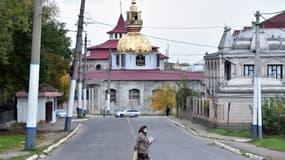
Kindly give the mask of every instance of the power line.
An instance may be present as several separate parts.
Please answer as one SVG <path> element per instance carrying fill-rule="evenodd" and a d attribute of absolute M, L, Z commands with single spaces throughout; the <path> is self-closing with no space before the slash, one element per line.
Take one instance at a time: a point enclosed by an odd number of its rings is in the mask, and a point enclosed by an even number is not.
<path fill-rule="evenodd" d="M 186 57 L 191 56 L 205 56 L 205 54 L 190 54 L 192 53 L 186 54 L 174 54 L 174 53 L 171 55 L 180 56 L 188 56 Z"/>
<path fill-rule="evenodd" d="M 148 29 L 175 29 L 180 30 L 197 29 L 222 29 L 226 26 L 195 26 L 197 27 L 189 26 L 178 26 L 174 27 L 166 26 L 143 26 L 143 28 Z M 107 26 L 114 27 L 115 25 L 108 24 L 103 22 L 98 21 L 91 18 L 85 18 L 88 20 L 92 23 L 93 22 L 95 24 L 99 24 Z M 227 26 L 230 27 L 241 27 L 245 25 L 233 25 L 231 26 Z"/>
<path fill-rule="evenodd" d="M 162 29 L 173 30 L 171 29 L 176 30 L 183 30 L 198 29 L 222 29 L 226 26 L 213 26 L 197 27 L 186 26 L 178 27 L 170 27 L 166 26 L 158 27 L 150 26 L 146 26 L 142 28 L 149 29 Z M 234 25 L 232 26 L 227 26 L 230 27 L 242 27 L 242 25 Z"/>
<path fill-rule="evenodd" d="M 89 17 L 85 18 L 89 21 L 86 23 L 91 24 L 97 24 L 111 27 L 114 27 L 114 25 L 109 24 L 98 21 L 91 18 L 87 18 Z"/>
<path fill-rule="evenodd" d="M 184 44 L 196 46 L 207 47 L 213 48 L 217 48 L 217 46 L 202 44 L 187 42 L 175 40 L 165 38 L 154 36 L 149 35 L 145 35 L 145 36 L 156 39 L 163 40 L 171 42 L 179 43 Z M 105 23 L 95 20 L 91 18 L 85 18 L 90 21 L 87 23 L 92 24 L 92 23 L 106 26 L 112 26 L 113 28 L 113 25 Z"/>
<path fill-rule="evenodd" d="M 163 40 L 171 42 L 179 43 L 184 44 L 196 46 L 206 47 L 213 48 L 217 48 L 217 46 L 202 44 L 194 43 L 181 41 L 169 39 L 160 37 L 153 36 L 149 35 L 145 35 L 145 36 L 156 39 Z"/>

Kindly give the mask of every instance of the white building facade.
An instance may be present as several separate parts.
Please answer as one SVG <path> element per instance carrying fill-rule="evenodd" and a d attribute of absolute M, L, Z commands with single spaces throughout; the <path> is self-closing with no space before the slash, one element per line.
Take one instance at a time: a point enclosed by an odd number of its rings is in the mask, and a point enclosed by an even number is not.
<path fill-rule="evenodd" d="M 111 31 L 108 32 L 110 39 L 102 44 L 91 47 L 88 48 L 89 56 L 87 56 L 87 65 L 88 71 L 85 75 L 88 91 L 88 109 L 89 113 L 102 113 L 106 108 L 111 113 L 128 108 L 134 108 L 138 109 L 143 113 L 155 113 L 150 107 L 151 103 L 151 98 L 156 89 L 161 88 L 166 84 L 170 84 L 174 87 L 176 86 L 176 82 L 186 78 L 190 79 L 190 87 L 192 87 L 198 92 L 203 91 L 203 73 L 198 73 L 179 71 L 164 71 L 164 63 L 167 57 L 159 52 L 158 47 L 152 46 L 147 38 L 140 33 L 142 26 L 141 12 L 139 11 L 135 0 L 133 0 L 129 11 L 127 13 L 127 19 L 125 22 L 121 14 L 116 27 Z M 108 99 L 108 90 L 110 90 L 110 102 Z M 110 103 L 110 107 L 108 109 L 108 103 Z"/>
<path fill-rule="evenodd" d="M 207 98 L 211 100 L 212 104 L 210 107 L 210 115 L 206 118 L 211 122 L 221 125 L 228 125 L 229 122 L 231 125 L 242 126 L 241 124 L 249 125 L 252 121 L 253 95 L 253 78 L 255 66 L 255 27 L 246 27 L 242 30 L 231 33 L 230 28 L 225 28 L 223 35 L 218 48 L 218 52 L 205 55 L 205 85 Z M 283 31 L 285 27 L 285 23 L 279 20 L 285 19 L 285 12 L 284 12 L 260 24 L 261 29 L 259 42 L 261 51 L 260 55 L 261 85 L 262 99 L 276 96 L 281 97 L 285 96 L 284 74 L 285 60 L 285 32 Z"/>

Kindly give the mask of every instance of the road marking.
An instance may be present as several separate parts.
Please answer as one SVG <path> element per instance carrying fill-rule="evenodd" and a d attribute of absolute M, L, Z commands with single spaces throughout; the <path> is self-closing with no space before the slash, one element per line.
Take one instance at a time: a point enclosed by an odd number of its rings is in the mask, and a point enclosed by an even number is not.
<path fill-rule="evenodd" d="M 134 139 L 136 139 L 136 138 L 133 126 L 131 124 L 129 118 L 127 118 L 128 123 L 131 130 L 132 136 L 133 134 Z"/>

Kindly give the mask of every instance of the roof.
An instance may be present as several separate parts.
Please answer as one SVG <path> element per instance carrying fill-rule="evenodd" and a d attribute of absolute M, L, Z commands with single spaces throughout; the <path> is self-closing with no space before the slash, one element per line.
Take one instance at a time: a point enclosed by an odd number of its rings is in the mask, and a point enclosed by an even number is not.
<path fill-rule="evenodd" d="M 89 60 L 105 60 L 109 59 L 109 55 L 110 51 L 108 50 L 99 50 L 97 51 L 91 51 L 90 57 L 89 55 L 87 58 Z M 160 59 L 167 59 L 170 58 L 165 55 L 161 53 L 159 53 L 160 57 Z"/>
<path fill-rule="evenodd" d="M 266 20 L 261 23 L 261 26 L 265 28 L 285 28 L 285 11 L 283 11 L 283 12 L 279 14 L 274 16 L 271 18 Z"/>
<path fill-rule="evenodd" d="M 49 92 L 51 91 L 46 91 L 44 92 L 40 92 L 38 93 L 38 97 L 58 97 L 64 95 L 62 94 L 64 93 L 55 91 Z M 28 96 L 28 92 L 24 91 L 19 91 L 17 92 L 16 93 L 16 97 L 26 97 Z"/>
<path fill-rule="evenodd" d="M 101 44 L 94 46 L 88 48 L 88 49 L 91 53 L 89 54 L 91 55 L 86 58 L 92 60 L 97 60 L 108 59 L 109 55 L 109 49 L 113 50 L 111 51 L 117 50 L 117 45 L 119 40 L 115 39 L 111 39 L 113 40 L 108 40 Z M 160 55 L 160 59 L 167 59 L 169 58 L 165 55 L 161 53 L 159 53 Z M 153 46 L 152 45 L 152 50 L 156 52 L 157 52 L 159 47 Z"/>
<path fill-rule="evenodd" d="M 111 31 L 107 32 L 108 34 L 117 33 L 127 33 L 127 29 L 126 29 L 124 20 L 122 14 L 120 14 L 120 16 L 116 26 Z"/>
<path fill-rule="evenodd" d="M 120 80 L 124 81 L 131 80 L 135 80 L 139 81 L 144 80 L 171 80 L 175 81 L 180 80 L 183 78 L 187 78 L 190 80 L 203 80 L 204 78 L 204 73 L 202 72 L 194 72 L 176 71 L 172 71 L 152 70 L 112 70 L 110 74 L 110 80 Z M 108 78 L 108 71 L 104 71 L 100 70 L 102 71 L 97 71 L 87 72 L 85 76 L 87 80 L 107 80 Z"/>
<path fill-rule="evenodd" d="M 113 40 L 108 40 L 101 44 L 94 46 L 88 48 L 88 50 L 101 49 L 117 49 L 117 45 L 119 40 L 117 39 L 111 39 Z"/>
<path fill-rule="evenodd" d="M 102 50 L 98 51 L 93 51 L 92 53 L 92 50 L 90 56 L 87 57 L 88 60 L 103 60 L 107 59 L 105 60 L 109 59 L 109 55 L 110 51 L 108 50 Z"/>
<path fill-rule="evenodd" d="M 161 53 L 159 53 L 160 57 L 160 59 L 169 59 L 169 57 Z"/>

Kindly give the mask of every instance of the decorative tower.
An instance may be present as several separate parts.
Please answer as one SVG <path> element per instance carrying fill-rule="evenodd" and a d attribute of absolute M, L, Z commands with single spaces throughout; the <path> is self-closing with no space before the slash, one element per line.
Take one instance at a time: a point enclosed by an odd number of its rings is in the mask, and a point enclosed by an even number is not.
<path fill-rule="evenodd" d="M 143 22 L 141 18 L 141 11 L 138 11 L 137 4 L 136 6 L 136 1 L 134 0 L 132 0 L 132 5 L 131 3 L 130 11 L 127 12 L 126 29 L 127 27 L 128 32 L 140 32 L 140 31 L 142 27 Z"/>
<path fill-rule="evenodd" d="M 131 4 L 130 11 L 127 11 L 127 15 L 126 26 L 128 33 L 120 39 L 118 43 L 117 50 L 120 52 L 125 52 L 144 53 L 151 53 L 152 49 L 152 47 L 148 39 L 140 33 L 140 31 L 142 27 L 143 22 L 141 18 L 141 13 L 138 9 L 136 2 L 136 0 L 132 0 Z"/>

